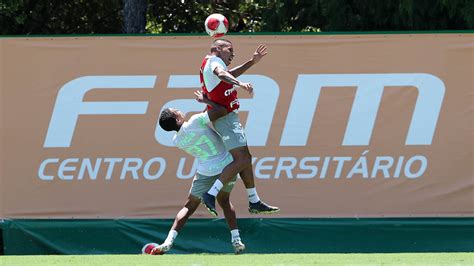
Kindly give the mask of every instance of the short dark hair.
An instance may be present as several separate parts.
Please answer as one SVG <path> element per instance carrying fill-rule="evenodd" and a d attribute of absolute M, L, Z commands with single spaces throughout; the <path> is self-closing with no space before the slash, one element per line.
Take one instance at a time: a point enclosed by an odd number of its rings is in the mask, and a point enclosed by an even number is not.
<path fill-rule="evenodd" d="M 217 47 L 221 47 L 225 45 L 232 45 L 232 44 L 229 40 L 225 39 L 217 39 L 215 40 L 214 40 L 211 46 L 211 52 L 212 52 L 217 50 Z"/>
<path fill-rule="evenodd" d="M 166 131 L 172 131 L 177 129 L 178 127 L 175 115 L 171 110 L 172 109 L 168 108 L 164 110 L 161 113 L 159 120 L 159 124 L 163 130 L 164 129 Z"/>
<path fill-rule="evenodd" d="M 217 39 L 213 41 L 213 44 L 216 45 L 223 45 L 225 42 L 228 46 L 229 44 L 232 45 L 232 42 L 226 39 L 220 38 L 221 39 Z"/>

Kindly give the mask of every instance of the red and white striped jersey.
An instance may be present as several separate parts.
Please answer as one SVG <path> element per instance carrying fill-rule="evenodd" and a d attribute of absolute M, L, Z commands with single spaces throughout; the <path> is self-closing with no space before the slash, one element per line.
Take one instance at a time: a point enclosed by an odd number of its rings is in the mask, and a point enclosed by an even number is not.
<path fill-rule="evenodd" d="M 209 99 L 223 106 L 225 106 L 228 111 L 231 112 L 239 108 L 240 106 L 237 96 L 237 91 L 233 84 L 226 83 L 218 78 L 213 72 L 216 67 L 220 67 L 227 71 L 227 67 L 223 61 L 218 57 L 214 55 L 209 55 L 204 58 L 200 70 L 200 79 L 202 91 L 207 95 Z M 208 105 L 208 109 L 211 109 L 212 107 Z"/>

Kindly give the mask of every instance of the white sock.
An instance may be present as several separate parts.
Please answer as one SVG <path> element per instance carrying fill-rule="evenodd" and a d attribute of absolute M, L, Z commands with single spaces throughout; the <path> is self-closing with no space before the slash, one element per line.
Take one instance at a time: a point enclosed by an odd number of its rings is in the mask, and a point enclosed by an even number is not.
<path fill-rule="evenodd" d="M 217 179 L 207 193 L 211 194 L 209 195 L 217 196 L 217 195 L 219 192 L 223 187 L 224 186 L 222 182 L 218 179 Z"/>
<path fill-rule="evenodd" d="M 239 231 L 238 229 L 235 229 L 230 231 L 231 233 L 231 240 L 232 242 L 237 241 L 241 241 L 241 240 L 240 236 Z"/>
<path fill-rule="evenodd" d="M 260 199 L 258 195 L 255 187 L 253 188 L 246 189 L 248 195 L 249 201 L 249 202 L 254 203 L 256 203 L 260 201 Z"/>
<path fill-rule="evenodd" d="M 173 244 L 174 241 L 178 234 L 179 233 L 175 230 L 170 230 L 168 235 L 164 242 L 164 244 Z"/>

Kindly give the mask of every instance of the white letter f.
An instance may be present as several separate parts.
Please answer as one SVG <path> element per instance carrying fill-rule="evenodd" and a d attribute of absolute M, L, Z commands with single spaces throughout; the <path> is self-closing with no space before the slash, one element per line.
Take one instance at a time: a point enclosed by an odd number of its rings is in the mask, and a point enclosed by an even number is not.
<path fill-rule="evenodd" d="M 148 105 L 148 101 L 100 102 L 83 102 L 83 98 L 86 93 L 94 88 L 107 89 L 123 89 L 146 88 L 153 88 L 156 80 L 156 76 L 84 76 L 68 82 L 59 90 L 49 126 L 44 144 L 44 147 L 70 147 L 74 131 L 77 121 L 79 115 L 91 115 L 98 114 L 102 115 L 125 114 L 145 114 Z"/>

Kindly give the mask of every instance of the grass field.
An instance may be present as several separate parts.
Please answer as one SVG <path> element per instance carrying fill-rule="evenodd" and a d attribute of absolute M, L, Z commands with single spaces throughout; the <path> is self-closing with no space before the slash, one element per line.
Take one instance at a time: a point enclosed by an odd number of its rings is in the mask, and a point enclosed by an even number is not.
<path fill-rule="evenodd" d="M 237 256 L 233 255 L 200 254 L 188 255 L 168 255 L 160 256 L 138 255 L 87 255 L 68 256 L 64 255 L 26 256 L 0 256 L 0 265 L 174 265 L 274 265 L 387 265 L 474 265 L 474 253 L 393 253 L 389 254 L 245 254 Z"/>

